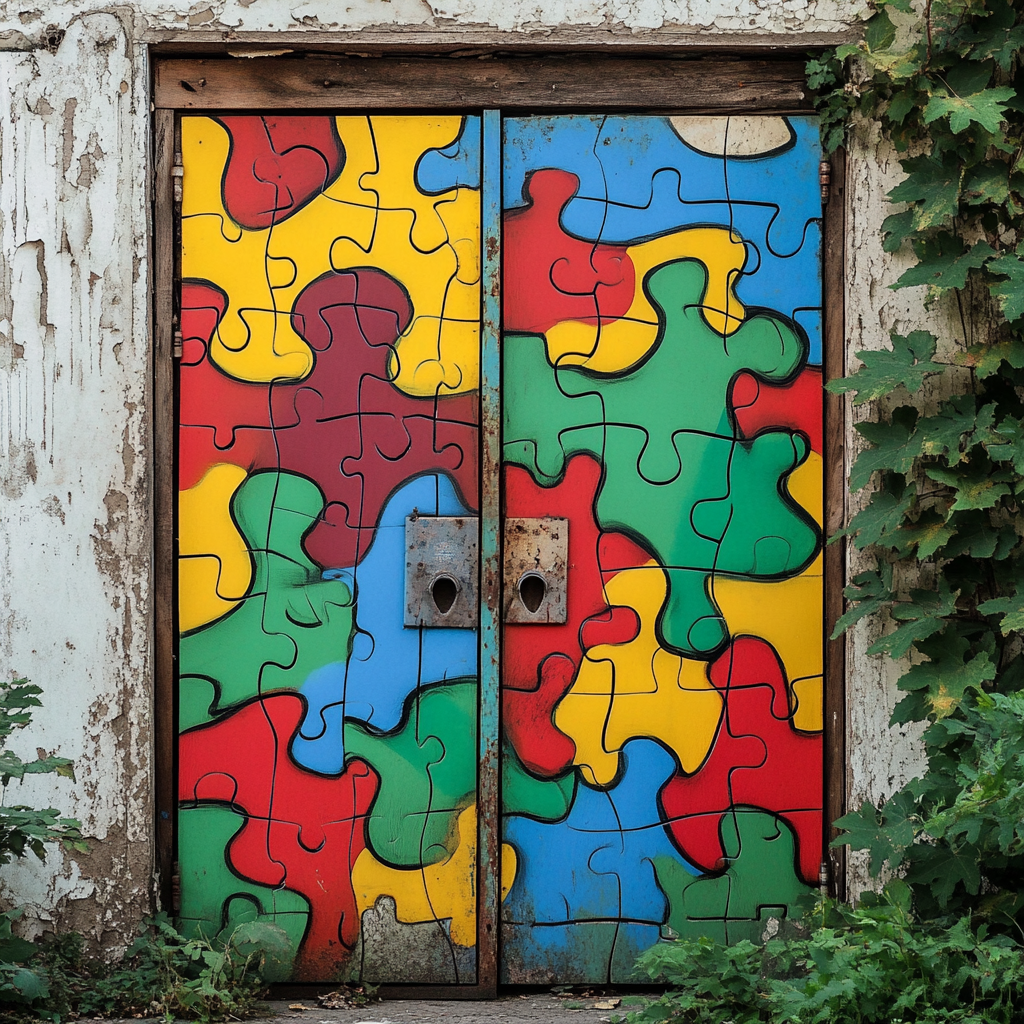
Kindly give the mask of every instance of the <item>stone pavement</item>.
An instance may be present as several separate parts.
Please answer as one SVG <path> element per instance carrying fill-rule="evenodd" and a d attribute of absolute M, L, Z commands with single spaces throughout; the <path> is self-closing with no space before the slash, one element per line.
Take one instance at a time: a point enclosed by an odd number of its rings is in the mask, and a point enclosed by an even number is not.
<path fill-rule="evenodd" d="M 525 995 L 506 995 L 492 1001 L 452 1000 L 383 1000 L 359 1008 L 325 1009 L 319 1007 L 315 998 L 272 1001 L 268 1005 L 275 1015 L 271 1020 L 278 1024 L 342 1024 L 504 1024 L 604 1024 L 632 1009 L 638 1009 L 639 998 L 635 996 L 588 995 L 576 993 L 555 994 L 544 992 Z"/>

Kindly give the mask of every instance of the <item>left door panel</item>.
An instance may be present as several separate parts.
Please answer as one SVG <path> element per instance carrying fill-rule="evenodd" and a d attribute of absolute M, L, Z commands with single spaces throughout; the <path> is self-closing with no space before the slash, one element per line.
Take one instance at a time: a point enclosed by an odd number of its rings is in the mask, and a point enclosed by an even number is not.
<path fill-rule="evenodd" d="M 212 934 L 256 918 L 284 929 L 291 951 L 278 979 L 472 984 L 476 981 L 478 630 L 405 625 L 406 519 L 474 516 L 479 505 L 480 118 L 472 116 L 268 116 L 183 117 L 178 476 L 179 742 L 178 854 L 183 928 Z"/>

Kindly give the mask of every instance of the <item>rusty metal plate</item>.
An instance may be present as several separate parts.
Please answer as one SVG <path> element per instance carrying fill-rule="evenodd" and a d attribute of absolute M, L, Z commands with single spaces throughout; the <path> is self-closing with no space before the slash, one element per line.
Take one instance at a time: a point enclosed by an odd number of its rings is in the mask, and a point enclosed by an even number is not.
<path fill-rule="evenodd" d="M 479 571 L 479 519 L 475 517 L 426 517 L 406 518 L 405 626 L 476 628 L 478 623 L 477 579 Z"/>
<path fill-rule="evenodd" d="M 568 519 L 551 517 L 539 518 L 507 517 L 504 523 L 504 619 L 505 623 L 564 624 L 567 618 L 566 577 L 568 560 Z"/>

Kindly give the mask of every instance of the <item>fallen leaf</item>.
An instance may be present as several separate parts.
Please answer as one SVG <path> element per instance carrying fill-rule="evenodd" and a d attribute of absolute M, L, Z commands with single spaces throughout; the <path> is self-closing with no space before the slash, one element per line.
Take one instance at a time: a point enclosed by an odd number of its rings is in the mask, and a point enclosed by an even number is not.
<path fill-rule="evenodd" d="M 288 1009 L 295 1011 L 305 1011 L 312 1008 L 299 1003 L 289 1004 Z"/>
<path fill-rule="evenodd" d="M 592 1005 L 594 1009 L 609 1010 L 617 1008 L 621 1004 L 621 999 L 617 998 L 613 998 L 603 1001 L 596 1002 Z"/>

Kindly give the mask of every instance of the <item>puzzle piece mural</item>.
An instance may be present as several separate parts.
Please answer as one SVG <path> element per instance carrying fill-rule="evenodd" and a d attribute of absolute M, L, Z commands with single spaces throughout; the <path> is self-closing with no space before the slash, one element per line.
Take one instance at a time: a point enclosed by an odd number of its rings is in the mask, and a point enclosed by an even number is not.
<path fill-rule="evenodd" d="M 404 526 L 407 515 L 471 515 L 477 507 L 480 196 L 480 119 L 458 117 L 184 117 L 182 125 L 183 162 L 179 497 L 179 781 L 183 927 L 210 935 L 243 920 L 264 919 L 284 928 L 294 957 L 281 976 L 312 981 L 366 979 L 473 984 L 476 977 L 476 630 L 412 630 L 403 626 Z"/>
<path fill-rule="evenodd" d="M 503 907 L 503 978 L 516 983 L 628 982 L 636 952 L 664 935 L 760 938 L 769 916 L 782 916 L 817 875 L 823 851 L 821 496 L 820 246 L 817 126 L 813 118 L 701 118 L 580 115 L 506 119 L 503 392 L 506 515 L 562 517 L 570 522 L 566 625 L 505 627 L 504 728 L 507 745 L 504 836 L 515 852 L 515 877 Z"/>
<path fill-rule="evenodd" d="M 755 938 L 816 879 L 822 852 L 822 410 L 819 159 L 814 118 L 561 115 L 503 120 L 503 515 L 565 519 L 568 538 L 565 622 L 505 626 L 501 688 L 501 979 L 521 984 L 631 982 L 636 954 L 672 934 Z M 468 115 L 184 117 L 179 447 L 179 840 L 183 929 L 212 936 L 247 919 L 277 923 L 291 947 L 281 979 L 472 985 L 477 980 L 479 641 L 476 629 L 405 626 L 406 519 L 479 514 L 482 118 Z"/>

